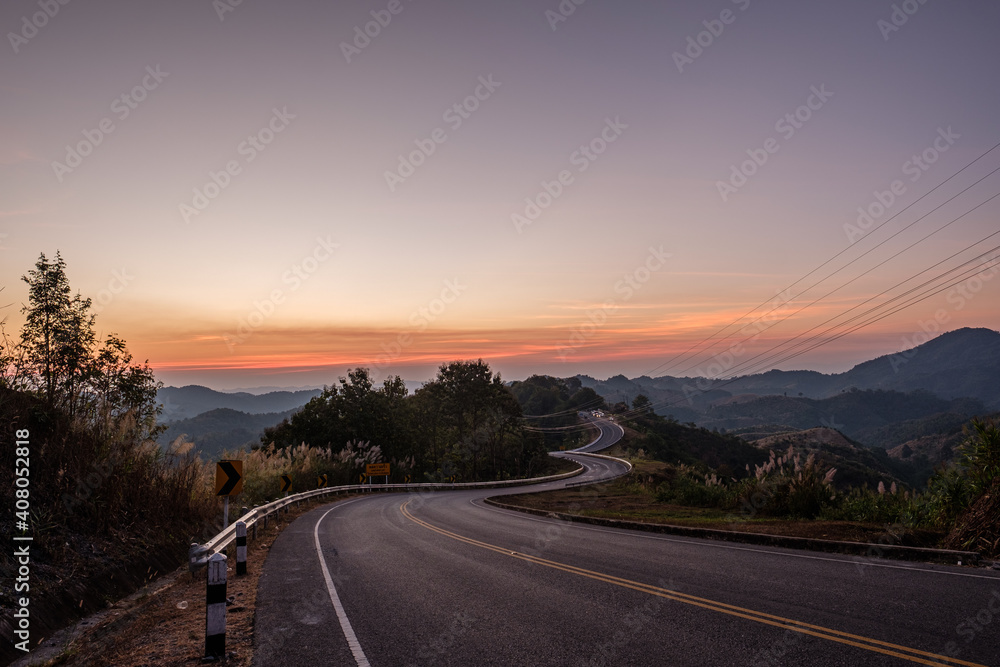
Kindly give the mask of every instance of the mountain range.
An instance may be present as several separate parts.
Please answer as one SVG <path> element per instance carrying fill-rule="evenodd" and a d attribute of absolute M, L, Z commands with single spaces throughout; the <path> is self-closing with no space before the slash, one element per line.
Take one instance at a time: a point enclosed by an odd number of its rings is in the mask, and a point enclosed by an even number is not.
<path fill-rule="evenodd" d="M 321 389 L 290 391 L 284 390 L 258 394 L 244 392 L 228 393 L 220 392 L 196 384 L 182 387 L 162 387 L 157 394 L 157 399 L 163 406 L 161 421 L 170 422 L 191 418 L 212 410 L 223 408 L 254 415 L 258 414 L 284 412 L 301 407 L 311 399 L 321 393 Z"/>
<path fill-rule="evenodd" d="M 1000 332 L 982 328 L 964 328 L 943 334 L 913 349 L 867 361 L 841 374 L 825 374 L 813 371 L 788 371 L 772 370 L 764 373 L 720 380 L 692 377 L 642 377 L 629 379 L 621 375 L 602 381 L 586 376 L 578 376 L 584 387 L 591 387 L 609 402 L 631 401 L 639 394 L 647 395 L 663 414 L 671 413 L 682 421 L 694 421 L 713 407 L 736 397 L 773 395 L 817 399 L 825 399 L 853 390 L 877 390 L 903 392 L 925 391 L 945 400 L 970 398 L 979 401 L 988 411 L 1000 410 Z"/>
<path fill-rule="evenodd" d="M 895 458 L 925 457 L 928 467 L 949 454 L 961 437 L 961 427 L 973 416 L 1000 412 L 1000 332 L 982 328 L 965 328 L 943 334 L 910 350 L 869 360 L 841 374 L 825 374 L 813 371 L 773 371 L 725 380 L 673 376 L 627 378 L 621 374 L 602 381 L 582 374 L 572 379 L 583 387 L 592 389 L 611 405 L 623 401 L 630 404 L 640 393 L 648 397 L 657 413 L 686 422 L 755 440 L 769 436 L 823 427 L 834 429 L 865 445 L 886 450 Z M 170 428 L 159 440 L 163 445 L 184 434 L 206 455 L 258 442 L 264 428 L 279 422 L 319 394 L 320 390 L 277 391 L 261 394 L 219 392 L 205 387 L 193 386 L 161 388 L 157 396 L 164 407 L 162 419 Z"/>

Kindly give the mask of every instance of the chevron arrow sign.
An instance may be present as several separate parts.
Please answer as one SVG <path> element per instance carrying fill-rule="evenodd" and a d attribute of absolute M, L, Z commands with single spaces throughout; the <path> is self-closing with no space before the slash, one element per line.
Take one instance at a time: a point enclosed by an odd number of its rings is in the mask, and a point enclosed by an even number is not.
<path fill-rule="evenodd" d="M 215 496 L 226 496 L 237 495 L 242 492 L 243 482 L 242 472 L 243 466 L 243 461 L 239 460 L 227 460 L 217 462 L 215 489 Z"/>

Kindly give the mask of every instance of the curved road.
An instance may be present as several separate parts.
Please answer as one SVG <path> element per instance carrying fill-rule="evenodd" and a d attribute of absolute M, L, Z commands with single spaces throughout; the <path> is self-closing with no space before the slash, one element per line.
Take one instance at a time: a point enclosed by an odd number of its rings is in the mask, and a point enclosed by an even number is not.
<path fill-rule="evenodd" d="M 615 423 L 606 419 L 598 419 L 587 416 L 586 419 L 591 423 L 600 429 L 600 434 L 597 438 L 587 445 L 573 450 L 575 452 L 597 452 L 610 447 L 618 442 L 624 435 L 624 431 L 622 427 Z"/>
<path fill-rule="evenodd" d="M 482 498 L 524 491 L 519 489 L 373 495 L 317 508 L 289 525 L 273 545 L 262 576 L 257 601 L 255 665 L 755 665 L 1000 665 L 1000 573 L 957 567 L 910 564 L 664 536 L 573 524 L 492 508 Z M 587 465 L 586 479 L 600 479 L 622 473 L 622 464 L 568 452 L 561 455 Z M 617 426 L 603 422 L 601 441 L 615 436 Z M 537 490 L 564 486 L 561 482 L 532 487 Z"/>

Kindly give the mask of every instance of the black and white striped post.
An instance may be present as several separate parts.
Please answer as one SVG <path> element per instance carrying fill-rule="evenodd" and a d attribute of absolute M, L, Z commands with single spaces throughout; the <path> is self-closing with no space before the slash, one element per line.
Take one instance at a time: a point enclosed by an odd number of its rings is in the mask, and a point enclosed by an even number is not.
<path fill-rule="evenodd" d="M 239 521 L 236 525 L 236 576 L 243 576 L 247 574 L 247 530 L 245 522 Z"/>
<path fill-rule="evenodd" d="M 226 578 L 227 558 L 224 554 L 216 553 L 208 561 L 206 611 L 206 625 L 205 658 L 222 658 L 225 654 L 226 617 L 226 603 L 227 583 Z"/>

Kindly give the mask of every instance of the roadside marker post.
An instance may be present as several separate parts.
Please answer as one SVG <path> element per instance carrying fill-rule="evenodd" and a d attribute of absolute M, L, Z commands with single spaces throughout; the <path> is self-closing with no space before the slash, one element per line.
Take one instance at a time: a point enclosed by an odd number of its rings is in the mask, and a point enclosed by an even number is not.
<path fill-rule="evenodd" d="M 227 591 L 226 572 L 227 559 L 224 554 L 218 553 L 209 558 L 206 600 L 206 625 L 205 658 L 222 658 L 225 654 L 226 617 L 226 595 Z"/>
<path fill-rule="evenodd" d="M 217 462 L 215 486 L 215 495 L 224 497 L 223 531 L 228 528 L 229 512 L 229 496 L 238 495 L 242 492 L 243 482 L 242 472 L 243 466 L 243 460 L 224 460 Z"/>
<path fill-rule="evenodd" d="M 236 523 L 236 576 L 243 576 L 247 574 L 247 530 L 246 525 L 242 520 Z"/>

